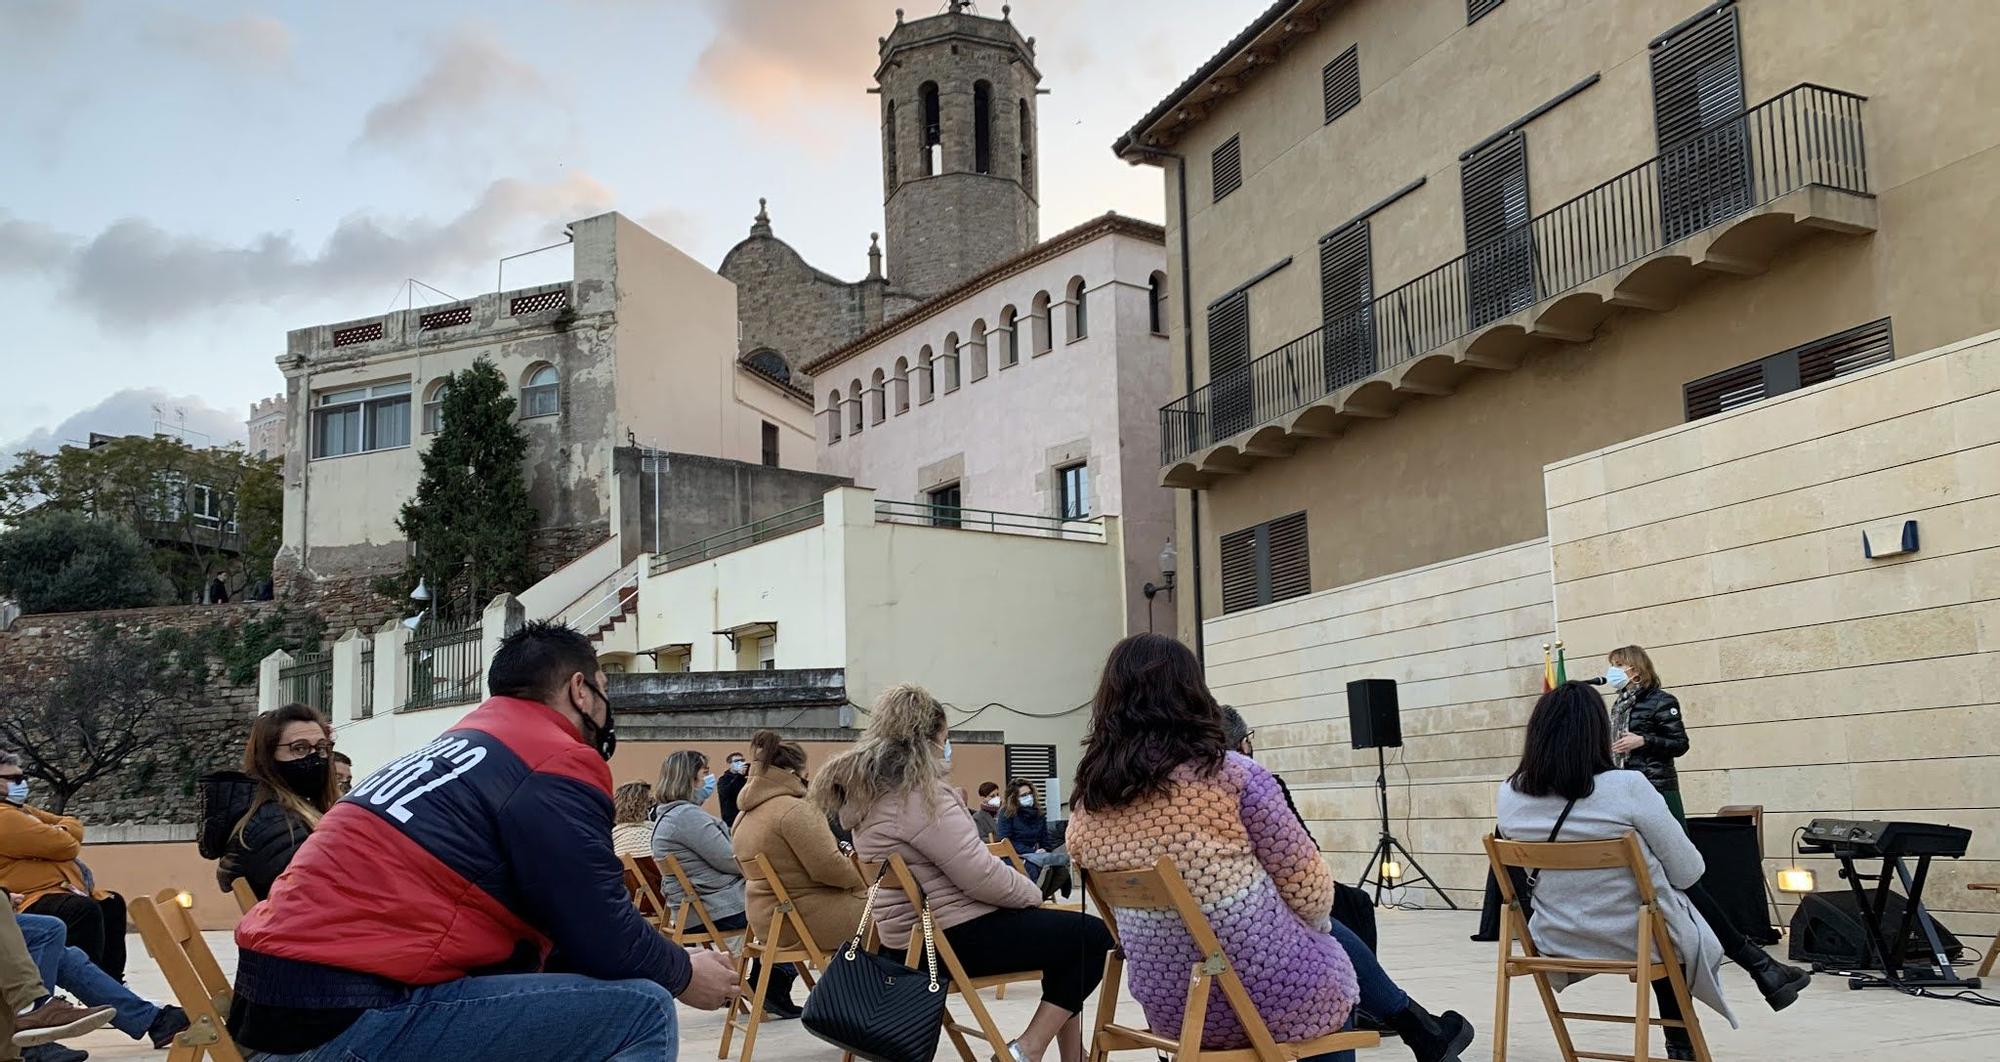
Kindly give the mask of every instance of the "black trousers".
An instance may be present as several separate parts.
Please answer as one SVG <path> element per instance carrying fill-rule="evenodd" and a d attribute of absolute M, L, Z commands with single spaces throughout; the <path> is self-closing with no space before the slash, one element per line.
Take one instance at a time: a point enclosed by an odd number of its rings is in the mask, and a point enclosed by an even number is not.
<path fill-rule="evenodd" d="M 791 993 L 796 976 L 796 970 L 793 964 L 785 963 L 772 966 L 770 984 L 766 991 L 766 999 L 791 1004 Z M 716 928 L 722 930 L 748 929 L 747 913 L 738 913 L 733 915 L 723 916 L 714 920 Z M 761 960 L 753 960 L 750 974 L 753 985 L 759 976 L 761 969 Z"/>
<path fill-rule="evenodd" d="M 1080 912 L 1033 908 L 998 910 L 942 931 L 969 977 L 1040 971 L 1043 1001 L 1076 1015 L 1081 1013 L 1085 1001 L 1103 980 L 1106 959 L 1114 944 L 1110 931 L 1100 919 Z M 885 946 L 879 950 L 901 961 L 906 951 Z M 913 929 L 913 941 L 921 948 L 921 926 Z"/>
<path fill-rule="evenodd" d="M 114 980 L 123 984 L 127 962 L 126 933 L 126 904 L 122 896 L 112 893 L 102 900 L 66 893 L 53 893 L 41 897 L 27 908 L 28 913 L 56 917 L 65 922 L 68 944 L 82 950 L 90 961 Z"/>

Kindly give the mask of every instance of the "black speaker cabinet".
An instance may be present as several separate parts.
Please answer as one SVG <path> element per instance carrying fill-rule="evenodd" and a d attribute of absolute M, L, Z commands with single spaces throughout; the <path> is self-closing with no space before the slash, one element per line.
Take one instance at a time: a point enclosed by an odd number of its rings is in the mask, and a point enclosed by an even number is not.
<path fill-rule="evenodd" d="M 1396 681 L 1389 679 L 1364 679 L 1348 682 L 1347 690 L 1352 747 L 1359 749 L 1382 747 L 1393 748 L 1402 746 Z"/>
<path fill-rule="evenodd" d="M 1776 944 L 1782 938 L 1771 922 L 1771 910 L 1766 906 L 1758 835 L 1750 817 L 1690 818 L 1686 820 L 1687 832 L 1707 864 L 1701 883 L 1739 932 L 1758 945 Z"/>
<path fill-rule="evenodd" d="M 1876 966 L 1866 935 L 1865 919 L 1851 891 L 1829 892 L 1803 896 L 1791 922 L 1789 957 L 1794 961 L 1814 962 L 1835 970 L 1857 970 Z M 1925 964 L 1932 962 L 1922 931 L 1913 925 L 1902 956 L 1903 962 Z M 1904 897 L 1891 892 L 1882 921 L 1884 938 L 1892 937 L 1899 928 L 1905 907 Z M 1942 923 L 1935 924 L 1947 955 L 1956 961 L 1963 955 L 1963 945 Z"/>

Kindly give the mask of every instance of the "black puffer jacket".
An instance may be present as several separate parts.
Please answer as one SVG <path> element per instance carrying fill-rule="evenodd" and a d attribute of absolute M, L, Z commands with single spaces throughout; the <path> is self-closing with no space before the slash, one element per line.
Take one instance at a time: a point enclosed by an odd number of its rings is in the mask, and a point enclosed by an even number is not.
<path fill-rule="evenodd" d="M 1645 739 L 1644 746 L 1627 754 L 1624 765 L 1626 769 L 1641 771 L 1656 789 L 1662 792 L 1678 792 L 1678 773 L 1673 761 L 1686 753 L 1690 745 L 1677 699 L 1658 687 L 1636 690 L 1622 691 L 1612 707 L 1614 740 L 1621 711 L 1625 713 L 1624 729 Z"/>
<path fill-rule="evenodd" d="M 217 860 L 217 882 L 226 893 L 236 878 L 245 878 L 260 901 L 267 896 L 273 883 L 311 833 L 311 828 L 273 800 L 262 803 L 239 834 L 237 827 L 254 802 L 261 784 L 241 772 L 225 771 L 203 776 L 198 786 L 200 821 L 197 849 L 204 858 Z"/>

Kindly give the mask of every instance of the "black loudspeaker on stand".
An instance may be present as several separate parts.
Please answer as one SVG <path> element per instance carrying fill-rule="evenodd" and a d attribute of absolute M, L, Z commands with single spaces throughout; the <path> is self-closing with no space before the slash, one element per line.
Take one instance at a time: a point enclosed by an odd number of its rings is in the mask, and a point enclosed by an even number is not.
<path fill-rule="evenodd" d="M 1372 886 L 1376 905 L 1380 906 L 1384 889 L 1427 883 L 1453 911 L 1459 908 L 1391 832 L 1387 786 L 1385 748 L 1402 746 L 1396 681 L 1387 679 L 1366 679 L 1349 682 L 1347 689 L 1352 747 L 1376 749 L 1378 757 L 1377 789 L 1380 815 L 1380 839 L 1359 884 L 1364 889 Z"/>

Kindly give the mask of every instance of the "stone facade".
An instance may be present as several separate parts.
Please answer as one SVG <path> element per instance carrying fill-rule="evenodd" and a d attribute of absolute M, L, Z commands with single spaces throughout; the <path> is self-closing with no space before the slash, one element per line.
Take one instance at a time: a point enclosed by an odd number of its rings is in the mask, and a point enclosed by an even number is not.
<path fill-rule="evenodd" d="M 289 405 L 286 395 L 280 394 L 253 404 L 246 422 L 247 452 L 260 457 L 281 459 L 286 452 Z"/>
<path fill-rule="evenodd" d="M 180 823 L 192 820 L 194 781 L 201 773 L 239 763 L 248 724 L 258 708 L 255 675 L 244 685 L 230 684 L 221 662 L 212 660 L 207 698 L 181 721 L 189 733 L 181 750 L 161 750 L 130 762 L 125 770 L 85 787 L 66 809 L 93 826 L 116 823 Z M 0 635 L 0 672 L 33 688 L 57 679 L 72 662 L 89 652 L 93 627 L 107 624 L 121 634 L 139 635 L 169 629 L 195 634 L 217 627 L 239 627 L 248 620 L 269 618 L 277 608 L 269 602 L 209 606 L 187 606 L 24 617 Z"/>
<path fill-rule="evenodd" d="M 880 248 L 870 244 L 868 274 L 862 281 L 848 282 L 811 266 L 790 244 L 775 236 L 764 200 L 747 237 L 728 252 L 717 271 L 738 288 L 739 355 L 748 361 L 771 351 L 783 359 L 787 378 L 803 387 L 809 379 L 802 369 L 809 360 L 850 341 L 914 303 L 911 298 L 891 291 L 881 272 Z"/>

